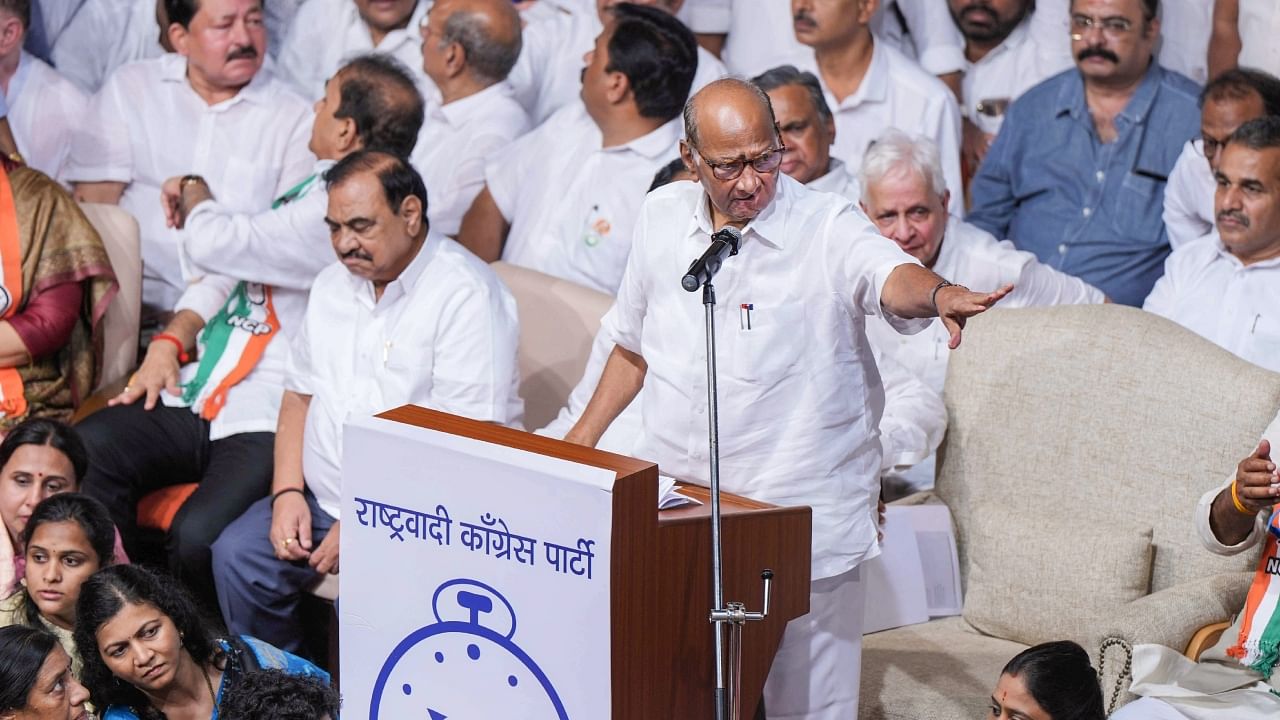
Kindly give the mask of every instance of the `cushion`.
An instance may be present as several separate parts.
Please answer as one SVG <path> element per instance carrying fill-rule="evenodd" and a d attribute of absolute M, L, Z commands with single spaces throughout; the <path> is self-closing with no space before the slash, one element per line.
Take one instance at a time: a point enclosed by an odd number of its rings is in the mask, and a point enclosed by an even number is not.
<path fill-rule="evenodd" d="M 146 494 L 138 503 L 136 514 L 136 522 L 141 527 L 164 531 L 168 531 L 179 509 L 199 487 L 197 483 L 186 483 L 167 487 Z"/>
<path fill-rule="evenodd" d="M 1029 527 L 997 508 L 982 508 L 973 513 L 969 552 L 970 572 L 963 616 L 973 627 L 989 635 L 1030 645 L 1067 638 L 1086 643 L 1092 624 L 1149 592 L 1153 552 L 1151 526 L 1091 524 L 1086 520 L 1063 518 Z"/>

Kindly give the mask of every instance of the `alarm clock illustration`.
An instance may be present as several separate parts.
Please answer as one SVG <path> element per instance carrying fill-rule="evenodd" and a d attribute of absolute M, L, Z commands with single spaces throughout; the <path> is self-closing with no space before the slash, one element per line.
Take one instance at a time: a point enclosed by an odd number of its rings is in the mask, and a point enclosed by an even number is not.
<path fill-rule="evenodd" d="M 445 581 L 435 592 L 431 603 L 436 622 L 413 631 L 394 648 L 382 666 L 373 689 L 369 720 L 494 720 L 500 718 L 520 718 L 524 720 L 570 720 L 559 697 L 548 677 L 526 652 L 513 641 L 517 626 L 515 609 L 499 592 L 482 582 L 462 578 Z"/>

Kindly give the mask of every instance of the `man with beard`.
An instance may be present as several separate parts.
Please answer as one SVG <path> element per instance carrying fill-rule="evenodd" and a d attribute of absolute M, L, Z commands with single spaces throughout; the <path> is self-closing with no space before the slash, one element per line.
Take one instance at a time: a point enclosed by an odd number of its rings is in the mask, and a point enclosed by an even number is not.
<path fill-rule="evenodd" d="M 118 204 L 138 220 L 143 244 L 143 324 L 160 325 L 186 287 L 178 258 L 179 231 L 167 226 L 160 189 L 167 178 L 192 173 L 218 189 L 220 202 L 233 211 L 249 213 L 268 210 L 272 199 L 283 195 L 298 178 L 309 174 L 315 159 L 307 148 L 312 116 L 310 104 L 262 68 L 267 49 L 261 0 L 165 0 L 169 19 L 168 34 L 177 52 L 120 67 L 90 102 L 88 113 L 74 134 L 67 178 L 74 184 L 77 200 Z"/>
<path fill-rule="evenodd" d="M 1215 216 L 1219 239 L 1204 239 L 1181 247 L 1168 258 L 1164 274 L 1146 301 L 1144 309 L 1169 318 L 1247 360 L 1274 371 L 1280 371 L 1280 117 L 1262 117 L 1246 123 L 1234 132 L 1220 153 L 1216 174 Z"/>
<path fill-rule="evenodd" d="M 1038 8 L 1034 0 L 948 0 L 951 16 L 964 38 L 965 69 L 962 83 L 961 112 L 964 118 L 963 157 L 970 172 L 975 172 L 999 129 L 1005 110 L 1011 102 L 1031 87 L 1071 66 L 1066 1 L 1042 2 Z"/>
<path fill-rule="evenodd" d="M 1187 78 L 1159 66 L 1151 56 L 1159 37 L 1158 0 L 1074 0 L 1071 6 L 1071 43 L 1077 66 L 1032 88 L 1010 106 L 1000 132 L 970 186 L 972 208 L 967 220 L 1000 239 L 1009 239 L 1053 268 L 1081 277 L 1117 303 L 1139 306 L 1158 278 L 1170 249 L 1161 215 L 1166 181 L 1184 143 L 1198 133 L 1197 86 Z"/>

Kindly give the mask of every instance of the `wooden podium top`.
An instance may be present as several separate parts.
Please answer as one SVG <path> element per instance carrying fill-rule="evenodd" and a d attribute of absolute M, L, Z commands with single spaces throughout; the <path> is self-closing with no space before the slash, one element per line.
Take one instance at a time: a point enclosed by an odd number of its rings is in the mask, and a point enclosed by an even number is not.
<path fill-rule="evenodd" d="M 610 592 L 613 720 L 713 717 L 714 636 L 709 617 L 712 600 L 709 489 L 685 484 L 680 491 L 702 503 L 659 511 L 657 464 L 415 406 L 403 406 L 376 416 L 387 419 L 614 471 Z M 750 717 L 761 697 L 763 685 L 787 622 L 808 612 L 810 573 L 811 513 L 809 507 L 779 507 L 722 492 L 723 573 L 726 601 L 741 601 L 753 612 L 762 609 L 762 570 L 775 571 L 771 614 L 766 620 L 746 625 L 743 634 L 742 689 L 743 714 Z"/>

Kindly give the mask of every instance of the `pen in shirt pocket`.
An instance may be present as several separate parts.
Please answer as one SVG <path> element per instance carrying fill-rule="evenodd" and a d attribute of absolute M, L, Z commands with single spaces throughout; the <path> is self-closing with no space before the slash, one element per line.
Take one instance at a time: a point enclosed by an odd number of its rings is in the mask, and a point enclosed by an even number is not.
<path fill-rule="evenodd" d="M 752 330 L 751 313 L 754 309 L 754 303 L 744 303 L 740 305 L 740 329 L 745 330 Z"/>

